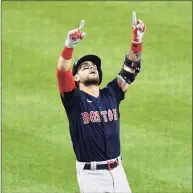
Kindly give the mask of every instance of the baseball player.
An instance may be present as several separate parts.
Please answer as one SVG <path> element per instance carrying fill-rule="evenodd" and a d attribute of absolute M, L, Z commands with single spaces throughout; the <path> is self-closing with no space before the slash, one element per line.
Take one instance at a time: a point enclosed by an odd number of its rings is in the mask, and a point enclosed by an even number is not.
<path fill-rule="evenodd" d="M 120 116 L 119 107 L 120 103 L 124 98 L 129 85 L 135 80 L 141 68 L 142 39 L 146 26 L 141 20 L 136 20 L 136 13 L 133 11 L 132 24 L 132 41 L 131 46 L 124 59 L 124 62 L 117 76 L 112 80 L 102 89 L 98 88 L 102 81 L 101 59 L 95 55 L 86 55 L 75 61 L 71 71 L 70 67 L 71 65 L 73 52 L 77 44 L 85 37 L 85 33 L 82 31 L 86 21 L 82 20 L 79 28 L 69 31 L 66 39 L 64 48 L 59 58 L 56 72 L 57 76 L 61 100 L 67 115 L 69 123 L 69 128 L 76 160 L 77 179 L 81 193 L 132 193 L 122 164 L 122 160 L 120 150 Z"/>

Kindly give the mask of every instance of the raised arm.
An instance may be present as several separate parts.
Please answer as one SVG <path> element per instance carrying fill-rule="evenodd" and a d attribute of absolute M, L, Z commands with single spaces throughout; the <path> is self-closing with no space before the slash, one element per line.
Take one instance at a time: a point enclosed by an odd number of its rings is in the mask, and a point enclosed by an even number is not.
<path fill-rule="evenodd" d="M 85 22 L 83 19 L 80 24 L 79 28 L 72 30 L 68 32 L 64 47 L 60 56 L 58 60 L 57 68 L 56 72 L 58 80 L 58 85 L 61 95 L 62 96 L 66 98 L 64 93 L 68 93 L 74 90 L 75 86 L 75 84 L 73 76 L 70 68 L 71 66 L 71 61 L 74 49 L 78 42 L 79 42 L 84 38 L 85 34 L 85 33 L 82 32 Z M 72 97 L 68 97 L 70 101 L 70 99 Z"/>
<path fill-rule="evenodd" d="M 141 67 L 142 47 L 142 40 L 144 33 L 146 29 L 146 25 L 140 20 L 137 20 L 136 18 L 136 14 L 137 13 L 133 12 L 132 19 L 132 43 L 130 48 L 128 52 L 125 57 L 124 63 L 121 70 L 118 75 L 117 80 L 119 87 L 123 90 L 121 91 L 126 92 L 128 88 L 129 84 L 131 84 L 136 78 L 136 77 L 140 71 Z"/>

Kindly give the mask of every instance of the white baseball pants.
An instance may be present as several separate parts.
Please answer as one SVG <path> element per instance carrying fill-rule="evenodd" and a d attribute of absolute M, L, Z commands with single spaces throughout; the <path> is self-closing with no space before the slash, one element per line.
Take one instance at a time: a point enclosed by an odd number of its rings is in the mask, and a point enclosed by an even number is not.
<path fill-rule="evenodd" d="M 81 193 L 131 193 L 131 189 L 130 189 L 124 169 L 122 165 L 122 162 L 120 157 L 118 157 L 119 163 L 119 165 L 115 168 L 111 170 L 94 170 L 96 169 L 89 170 L 85 170 L 83 169 L 85 164 L 85 162 L 80 162 L 76 161 L 77 177 L 78 182 L 80 190 Z M 96 168 L 96 164 L 104 164 L 108 162 L 106 161 L 113 161 L 117 159 L 117 158 L 114 159 L 105 161 L 95 162 L 91 162 L 92 168 Z"/>

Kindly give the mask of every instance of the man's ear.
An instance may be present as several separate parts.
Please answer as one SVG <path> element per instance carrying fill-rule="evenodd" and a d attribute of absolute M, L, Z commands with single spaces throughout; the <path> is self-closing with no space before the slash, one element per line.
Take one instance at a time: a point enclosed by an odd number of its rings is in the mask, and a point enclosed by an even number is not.
<path fill-rule="evenodd" d="M 77 74 L 74 76 L 74 80 L 77 82 L 79 82 L 80 78 Z"/>

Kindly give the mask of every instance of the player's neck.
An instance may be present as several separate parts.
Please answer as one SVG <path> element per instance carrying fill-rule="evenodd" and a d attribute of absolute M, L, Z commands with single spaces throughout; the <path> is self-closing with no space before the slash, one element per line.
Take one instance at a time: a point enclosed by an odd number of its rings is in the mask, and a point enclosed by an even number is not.
<path fill-rule="evenodd" d="M 93 95 L 91 96 L 98 97 L 99 95 L 99 89 L 98 85 L 89 85 L 91 86 L 80 85 L 80 88 L 79 89 L 87 93 L 88 94 Z"/>

